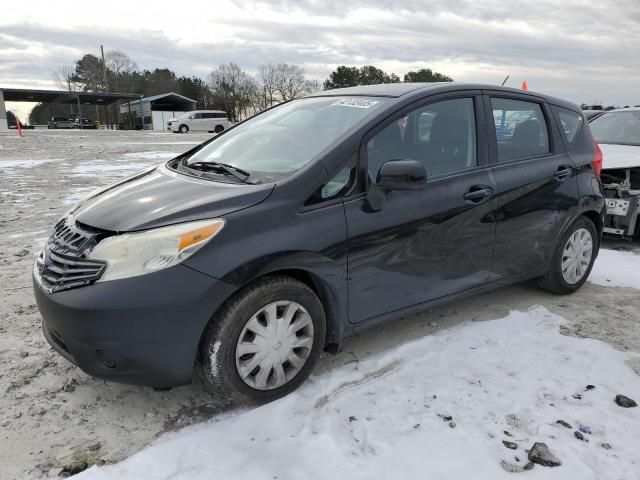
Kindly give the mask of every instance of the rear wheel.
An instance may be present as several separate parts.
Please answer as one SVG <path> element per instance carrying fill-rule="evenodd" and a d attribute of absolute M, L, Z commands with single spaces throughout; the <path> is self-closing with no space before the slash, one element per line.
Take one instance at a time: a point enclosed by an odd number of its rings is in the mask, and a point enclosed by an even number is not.
<path fill-rule="evenodd" d="M 183 124 L 184 125 L 180 125 L 179 130 L 180 133 L 187 133 L 189 132 L 189 128 L 188 126 Z"/>
<path fill-rule="evenodd" d="M 569 294 L 575 292 L 585 283 L 592 268 L 599 249 L 599 237 L 595 226 L 591 220 L 585 217 L 579 217 L 564 234 L 557 245 L 547 272 L 539 281 L 540 287 L 555 294 Z"/>
<path fill-rule="evenodd" d="M 225 128 L 221 125 L 217 125 L 214 130 L 215 133 L 221 133 L 224 129 Z"/>
<path fill-rule="evenodd" d="M 235 295 L 214 318 L 208 328 L 201 346 L 202 374 L 217 399 L 226 403 L 241 404 L 256 404 L 268 402 L 292 392 L 310 375 L 323 347 L 325 336 L 325 314 L 320 300 L 308 286 L 297 280 L 283 275 L 264 278 Z"/>

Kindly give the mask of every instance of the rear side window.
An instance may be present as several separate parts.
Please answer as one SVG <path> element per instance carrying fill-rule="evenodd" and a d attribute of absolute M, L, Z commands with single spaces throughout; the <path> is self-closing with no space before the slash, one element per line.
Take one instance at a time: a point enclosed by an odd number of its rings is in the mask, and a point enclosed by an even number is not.
<path fill-rule="evenodd" d="M 546 154 L 550 153 L 548 127 L 541 106 L 537 103 L 525 101 L 496 98 L 491 99 L 498 151 L 498 161 L 502 162 Z"/>
<path fill-rule="evenodd" d="M 581 129 L 583 124 L 583 117 L 580 113 L 564 108 L 553 106 L 553 109 L 557 115 L 560 123 L 562 134 L 570 145 L 573 145 L 578 133 Z"/>

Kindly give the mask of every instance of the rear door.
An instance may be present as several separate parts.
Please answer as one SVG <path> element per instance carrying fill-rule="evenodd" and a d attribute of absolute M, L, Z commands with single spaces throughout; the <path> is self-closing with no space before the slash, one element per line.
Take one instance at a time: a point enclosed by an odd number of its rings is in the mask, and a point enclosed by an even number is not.
<path fill-rule="evenodd" d="M 200 112 L 193 114 L 193 120 L 191 120 L 190 125 L 190 130 L 197 131 L 205 130 L 206 129 L 206 125 L 207 119 L 204 119 L 204 114 Z"/>
<path fill-rule="evenodd" d="M 558 237 L 563 229 L 572 218 L 577 208 L 578 196 L 575 165 L 566 152 L 549 106 L 544 100 L 534 95 L 485 92 L 484 103 L 491 140 L 489 153 L 497 188 L 497 208 L 495 249 L 491 280 L 517 275 L 535 270 L 545 265 L 553 251 Z"/>
<path fill-rule="evenodd" d="M 204 120 L 203 121 L 203 125 L 202 129 L 208 131 L 214 131 L 215 128 L 218 123 L 217 118 L 218 114 L 213 112 L 205 112 L 207 113 L 203 113 Z"/>
<path fill-rule="evenodd" d="M 425 166 L 429 180 L 424 188 L 417 190 L 402 190 L 387 192 L 381 211 L 371 211 L 364 194 L 344 200 L 349 236 L 348 274 L 350 322 L 359 322 L 484 284 L 490 271 L 493 251 L 495 202 L 493 192 L 495 188 L 487 161 L 483 106 L 480 92 L 457 92 L 421 102 L 394 115 L 375 129 L 364 139 L 360 155 L 363 178 L 370 188 L 382 163 L 402 159 L 420 160 Z"/>

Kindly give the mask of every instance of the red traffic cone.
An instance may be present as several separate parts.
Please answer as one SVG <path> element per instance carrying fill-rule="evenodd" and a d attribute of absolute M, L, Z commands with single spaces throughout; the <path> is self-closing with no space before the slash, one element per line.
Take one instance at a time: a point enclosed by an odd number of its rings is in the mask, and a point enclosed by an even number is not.
<path fill-rule="evenodd" d="M 523 91 L 527 91 L 528 89 L 527 82 L 525 81 L 523 81 L 522 85 L 522 89 Z"/>

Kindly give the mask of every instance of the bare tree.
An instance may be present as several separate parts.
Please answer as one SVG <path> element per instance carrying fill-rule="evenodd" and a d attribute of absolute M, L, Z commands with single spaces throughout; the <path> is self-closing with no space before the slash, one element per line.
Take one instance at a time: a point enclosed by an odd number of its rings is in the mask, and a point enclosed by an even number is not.
<path fill-rule="evenodd" d="M 287 101 L 306 95 L 305 86 L 305 80 L 304 69 L 297 65 L 281 62 L 275 65 L 275 88 L 281 98 L 282 101 Z"/>
<path fill-rule="evenodd" d="M 322 90 L 322 84 L 316 79 L 312 79 L 310 80 L 306 80 L 305 83 L 304 89 L 306 94 L 310 94 L 315 93 Z"/>
<path fill-rule="evenodd" d="M 260 65 L 258 68 L 258 78 L 262 86 L 264 98 L 265 99 L 263 108 L 274 105 L 274 95 L 276 92 L 276 66 L 272 63 Z"/>
<path fill-rule="evenodd" d="M 137 70 L 139 65 L 123 52 L 118 50 L 107 51 L 105 55 L 105 64 L 109 73 L 110 81 L 112 89 L 116 91 L 123 86 L 122 81 L 130 78 L 131 74 Z M 130 84 L 125 86 L 130 87 Z"/>
<path fill-rule="evenodd" d="M 242 117 L 246 116 L 252 113 L 253 98 L 255 97 L 257 89 L 257 83 L 251 76 L 235 63 L 222 64 L 212 71 L 209 76 L 209 84 L 213 94 L 217 96 L 225 106 L 225 109 L 231 121 L 237 121 Z"/>
<path fill-rule="evenodd" d="M 62 65 L 54 71 L 53 76 L 54 80 L 60 89 L 68 91 L 77 91 L 81 88 L 75 80 L 75 70 L 74 66 L 70 65 Z"/>

